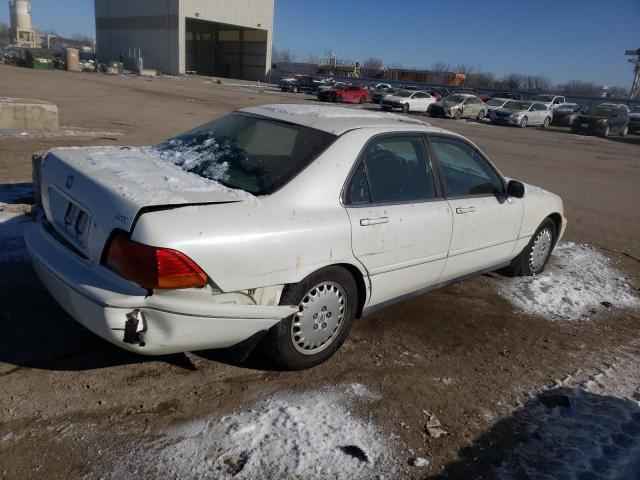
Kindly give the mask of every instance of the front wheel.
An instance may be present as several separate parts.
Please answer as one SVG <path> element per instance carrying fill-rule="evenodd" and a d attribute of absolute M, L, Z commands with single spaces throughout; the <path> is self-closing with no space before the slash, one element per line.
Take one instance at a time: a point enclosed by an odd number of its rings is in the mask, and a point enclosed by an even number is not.
<path fill-rule="evenodd" d="M 546 218 L 540 225 L 523 251 L 512 261 L 510 265 L 498 272 L 508 276 L 530 276 L 542 273 L 549 259 L 555 244 L 557 236 L 556 225 L 550 218 Z"/>
<path fill-rule="evenodd" d="M 519 124 L 519 125 L 521 128 L 525 128 L 528 124 L 528 119 L 525 115 L 525 117 L 523 117 Z"/>
<path fill-rule="evenodd" d="M 628 126 L 625 126 L 620 133 L 620 136 L 623 137 L 627 135 L 628 133 Z"/>
<path fill-rule="evenodd" d="M 610 125 L 606 125 L 606 126 L 603 133 L 603 137 L 608 137 L 610 134 L 611 130 Z"/>
<path fill-rule="evenodd" d="M 343 97 L 341 95 L 337 95 L 333 98 L 335 98 L 336 103 L 342 103 L 343 101 Z"/>
<path fill-rule="evenodd" d="M 477 116 L 477 120 L 483 120 L 485 116 L 485 111 L 481 109 Z"/>
<path fill-rule="evenodd" d="M 264 351 L 281 366 L 291 370 L 298 370 L 312 367 L 325 361 L 335 353 L 346 339 L 354 319 L 357 303 L 357 287 L 351 274 L 341 267 L 328 267 L 310 275 L 301 282 L 286 288 L 280 303 L 284 305 L 298 305 L 299 311 L 272 327 L 262 343 Z"/>
<path fill-rule="evenodd" d="M 410 108 L 409 104 L 406 103 L 402 105 L 402 112 L 406 114 L 407 113 L 409 113 L 410 109 Z"/>
<path fill-rule="evenodd" d="M 365 96 L 362 96 L 359 101 L 360 104 L 365 104 L 367 100 Z"/>
<path fill-rule="evenodd" d="M 460 120 L 462 117 L 462 111 L 458 109 L 454 112 L 453 117 L 456 120 Z"/>

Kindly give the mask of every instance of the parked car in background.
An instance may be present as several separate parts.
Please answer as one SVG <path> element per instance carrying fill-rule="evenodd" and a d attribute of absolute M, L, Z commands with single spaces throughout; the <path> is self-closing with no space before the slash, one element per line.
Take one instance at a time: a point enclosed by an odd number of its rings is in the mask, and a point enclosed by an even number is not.
<path fill-rule="evenodd" d="M 427 112 L 432 104 L 436 103 L 436 99 L 428 93 L 423 91 L 400 91 L 393 94 L 385 96 L 380 102 L 381 108 L 385 110 L 400 109 L 405 113 L 414 112 Z"/>
<path fill-rule="evenodd" d="M 493 94 L 492 93 L 491 98 L 501 98 L 515 100 L 521 100 L 524 98 L 521 94 L 513 92 L 497 92 Z"/>
<path fill-rule="evenodd" d="M 390 84 L 384 83 L 379 83 L 374 86 L 373 90 L 378 91 L 384 91 L 389 90 L 393 88 Z"/>
<path fill-rule="evenodd" d="M 486 117 L 490 119 L 491 112 L 499 108 L 503 107 L 512 100 L 507 98 L 502 98 L 492 97 L 485 101 L 486 107 L 487 108 Z"/>
<path fill-rule="evenodd" d="M 394 94 L 399 91 L 401 91 L 399 89 L 394 87 L 391 87 L 387 89 L 383 88 L 384 89 L 377 89 L 372 92 L 371 93 L 370 97 L 372 102 L 379 104 L 384 97 L 388 95 Z"/>
<path fill-rule="evenodd" d="M 369 98 L 369 91 L 360 85 L 350 84 L 343 87 L 329 89 L 318 93 L 318 99 L 321 101 L 329 101 L 339 103 L 358 103 L 363 104 L 367 102 Z"/>
<path fill-rule="evenodd" d="M 630 110 L 629 117 L 630 121 L 629 122 L 629 132 L 634 133 L 640 133 L 640 107 L 635 107 Z"/>
<path fill-rule="evenodd" d="M 522 127 L 526 127 L 532 125 L 538 125 L 544 128 L 549 126 L 553 116 L 553 112 L 544 103 L 531 101 L 514 101 L 509 102 L 503 107 L 495 110 L 491 112 L 491 119 L 492 123 L 510 125 Z"/>
<path fill-rule="evenodd" d="M 603 103 L 599 105 L 588 109 L 579 115 L 575 120 L 572 126 L 572 133 L 599 135 L 605 137 L 615 133 L 624 136 L 628 133 L 630 120 L 628 107 L 626 105 L 607 103 Z"/>
<path fill-rule="evenodd" d="M 505 178 L 478 147 L 462 136 L 406 117 L 352 109 L 306 105 L 266 105 L 238 110 L 152 148 L 62 148 L 49 151 L 34 170 L 37 199 L 41 199 L 36 221 L 24 234 L 35 271 L 48 291 L 72 317 L 97 335 L 121 348 L 150 356 L 239 345 L 247 355 L 257 343 L 284 369 L 304 369 L 331 358 L 345 340 L 355 319 L 407 298 L 498 269 L 510 275 L 535 275 L 541 273 L 567 226 L 561 198 L 552 193 Z"/>
<path fill-rule="evenodd" d="M 564 96 L 559 96 L 547 94 L 540 94 L 531 98 L 531 101 L 543 103 L 549 107 L 549 109 L 554 109 L 566 103 L 566 100 Z"/>
<path fill-rule="evenodd" d="M 321 92 L 332 89 L 340 89 L 345 88 L 347 84 L 343 82 L 334 82 L 336 83 L 322 85 L 317 88 L 317 92 L 318 94 Z"/>
<path fill-rule="evenodd" d="M 471 94 L 477 96 L 480 100 L 484 101 L 491 97 L 489 95 L 485 93 L 481 93 L 477 88 L 459 88 L 452 91 L 451 94 L 460 93 L 467 94 Z"/>
<path fill-rule="evenodd" d="M 441 117 L 458 119 L 465 118 L 472 118 L 483 119 L 486 115 L 487 111 L 487 107 L 485 103 L 479 99 L 476 95 L 464 93 L 455 93 L 446 97 L 440 101 L 433 104 L 429 110 L 430 115 L 436 117 Z"/>
<path fill-rule="evenodd" d="M 426 89 L 428 90 L 424 90 L 428 93 L 438 101 L 440 101 L 443 97 L 441 93 L 433 89 Z"/>
<path fill-rule="evenodd" d="M 427 91 L 432 91 L 437 93 L 440 95 L 440 99 L 447 97 L 450 93 L 450 89 L 445 87 L 430 87 Z"/>
<path fill-rule="evenodd" d="M 291 92 L 295 93 L 302 92 L 314 92 L 318 89 L 318 84 L 312 76 L 308 75 L 302 75 L 298 74 L 291 77 L 281 79 L 279 86 L 283 92 Z"/>
<path fill-rule="evenodd" d="M 566 103 L 553 110 L 553 116 L 551 124 L 559 126 L 572 126 L 576 119 L 585 109 L 585 107 L 577 104 L 570 103 Z"/>

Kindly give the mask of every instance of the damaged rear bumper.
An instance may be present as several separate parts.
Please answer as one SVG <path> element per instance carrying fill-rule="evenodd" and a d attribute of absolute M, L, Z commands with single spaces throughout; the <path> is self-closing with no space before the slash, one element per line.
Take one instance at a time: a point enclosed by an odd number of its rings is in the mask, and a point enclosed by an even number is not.
<path fill-rule="evenodd" d="M 74 253 L 54 239 L 39 222 L 25 233 L 26 244 L 33 261 L 33 266 L 41 281 L 59 304 L 78 322 L 102 338 L 124 349 L 147 355 L 157 355 L 233 346 L 261 331 L 267 330 L 284 318 L 296 312 L 298 307 L 271 305 L 241 304 L 237 302 L 217 303 L 215 294 L 207 289 L 157 292 L 150 296 L 147 291 L 119 278 L 114 274 Z M 132 343 L 131 326 L 133 320 L 136 341 Z"/>

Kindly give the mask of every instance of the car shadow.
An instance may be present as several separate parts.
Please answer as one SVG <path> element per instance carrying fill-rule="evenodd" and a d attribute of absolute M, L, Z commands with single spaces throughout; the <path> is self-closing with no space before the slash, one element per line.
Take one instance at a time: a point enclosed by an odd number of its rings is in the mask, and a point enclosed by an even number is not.
<path fill-rule="evenodd" d="M 576 478 L 581 480 L 600 478 L 640 479 L 640 415 L 638 402 L 616 397 L 596 394 L 581 389 L 555 388 L 543 392 L 526 403 L 507 418 L 498 422 L 486 433 L 458 451 L 459 460 L 445 466 L 441 472 L 425 479 L 515 478 L 520 479 L 536 478 L 555 479 Z M 640 390 L 635 394 L 640 400 Z"/>

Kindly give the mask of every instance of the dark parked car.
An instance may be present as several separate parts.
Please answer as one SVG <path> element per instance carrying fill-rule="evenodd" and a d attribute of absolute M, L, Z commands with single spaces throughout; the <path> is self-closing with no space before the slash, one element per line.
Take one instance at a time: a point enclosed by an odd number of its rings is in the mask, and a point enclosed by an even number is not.
<path fill-rule="evenodd" d="M 559 126 L 572 126 L 579 115 L 587 109 L 585 107 L 577 104 L 565 104 L 553 110 L 553 118 L 551 124 Z"/>
<path fill-rule="evenodd" d="M 287 91 L 295 93 L 302 92 L 315 92 L 317 89 L 319 84 L 315 80 L 314 78 L 308 75 L 294 75 L 294 76 L 282 79 L 279 84 L 281 91 Z"/>
<path fill-rule="evenodd" d="M 580 133 L 600 135 L 606 137 L 613 133 L 617 133 L 621 136 L 627 135 L 629 128 L 629 110 L 627 106 L 620 104 L 605 103 L 590 108 L 576 118 L 572 126 L 572 133 Z"/>
<path fill-rule="evenodd" d="M 521 100 L 524 98 L 521 94 L 513 92 L 497 92 L 493 94 L 492 93 L 491 98 L 501 98 L 515 100 Z"/>
<path fill-rule="evenodd" d="M 372 102 L 377 103 L 379 104 L 384 96 L 389 95 L 396 93 L 401 90 L 397 89 L 399 88 L 392 87 L 388 89 L 378 89 L 374 90 L 371 94 L 371 98 Z"/>
<path fill-rule="evenodd" d="M 640 107 L 635 107 L 630 111 L 629 116 L 630 120 L 629 125 L 629 132 L 634 133 L 640 133 Z"/>

